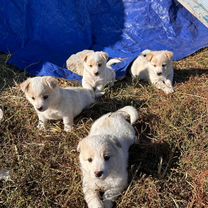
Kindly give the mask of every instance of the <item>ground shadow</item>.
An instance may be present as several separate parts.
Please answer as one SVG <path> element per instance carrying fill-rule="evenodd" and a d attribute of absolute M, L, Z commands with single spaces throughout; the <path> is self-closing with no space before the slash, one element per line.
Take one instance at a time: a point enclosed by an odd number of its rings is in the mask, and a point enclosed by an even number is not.
<path fill-rule="evenodd" d="M 0 74 L 0 93 L 4 90 L 9 87 L 14 86 L 14 81 L 18 83 L 24 81 L 22 80 L 26 79 L 26 74 L 23 72 L 18 71 L 15 67 L 7 65 L 7 61 L 9 58 L 6 54 L 0 53 L 0 69 L 1 67 Z"/>
<path fill-rule="evenodd" d="M 171 169 L 172 168 L 177 166 L 177 161 L 179 160 L 179 156 L 180 154 L 179 150 L 175 148 L 171 148 L 169 144 L 165 142 L 161 142 L 155 143 L 151 142 L 143 144 L 138 144 L 134 145 L 130 148 L 129 161 L 129 177 L 131 181 L 132 177 L 134 179 L 139 179 L 142 175 L 151 176 L 160 179 L 164 178 L 170 173 Z"/>
<path fill-rule="evenodd" d="M 129 151 L 129 178 L 130 180 L 139 178 L 143 175 L 152 176 L 159 179 L 166 177 L 170 172 L 172 167 L 176 167 L 179 159 L 180 154 L 179 149 L 175 147 L 166 142 L 162 141 L 154 141 L 154 135 L 155 133 L 151 131 L 151 127 L 149 125 L 146 121 L 155 120 L 161 121 L 158 116 L 153 114 L 149 114 L 143 119 L 141 119 L 141 122 L 136 123 L 135 127 L 138 132 L 138 143 L 132 146 Z"/>
<path fill-rule="evenodd" d="M 191 69 L 183 68 L 185 69 L 175 70 L 174 77 L 174 82 L 178 83 L 182 83 L 189 80 L 191 76 L 192 77 L 205 75 L 206 77 L 208 74 L 208 68 L 204 69 L 198 68 L 189 68 Z"/>

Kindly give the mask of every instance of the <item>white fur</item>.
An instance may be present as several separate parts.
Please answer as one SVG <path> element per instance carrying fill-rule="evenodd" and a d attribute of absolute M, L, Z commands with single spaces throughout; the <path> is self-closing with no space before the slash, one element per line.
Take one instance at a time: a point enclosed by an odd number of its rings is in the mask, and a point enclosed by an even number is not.
<path fill-rule="evenodd" d="M 0 120 L 4 119 L 3 118 L 3 112 L 0 108 Z"/>
<path fill-rule="evenodd" d="M 84 67 L 83 64 L 84 57 L 88 54 L 94 51 L 92 50 L 84 50 L 82 51 L 81 51 L 75 54 L 73 54 L 67 59 L 66 64 L 67 69 L 68 69 L 73 72 L 79 74 L 77 75 L 83 76 Z"/>
<path fill-rule="evenodd" d="M 112 70 L 112 65 L 121 62 L 121 59 L 112 59 L 107 62 L 108 56 L 106 53 L 102 52 L 96 52 L 92 51 L 94 52 L 90 52 L 85 56 L 84 61 L 84 69 L 83 74 L 82 85 L 84 88 L 91 89 L 95 90 L 95 95 L 99 96 L 104 94 L 103 90 L 106 85 L 110 84 L 112 87 L 115 81 L 116 75 L 113 69 Z M 95 74 L 98 73 L 97 75 Z"/>
<path fill-rule="evenodd" d="M 78 146 L 78 150 L 80 153 L 79 157 L 81 165 L 81 169 L 83 174 L 83 190 L 85 197 L 87 203 L 89 208 L 112 208 L 113 203 L 116 199 L 128 185 L 128 174 L 127 170 L 128 162 L 128 152 L 129 148 L 135 141 L 135 131 L 131 124 L 125 120 L 125 116 L 130 116 L 130 121 L 135 122 L 138 117 L 138 114 L 135 108 L 131 106 L 127 106 L 113 113 L 109 113 L 104 115 L 95 121 L 91 128 L 89 135 L 85 139 L 81 140 Z M 104 192 L 103 199 L 102 201 L 99 195 L 99 191 Z M 99 171 L 103 171 L 102 176 L 96 177 L 97 172 L 101 172 Z M 105 158 L 108 156 L 111 157 L 106 162 Z M 88 161 L 91 157 L 92 161 Z"/>
<path fill-rule="evenodd" d="M 86 89 L 74 87 L 66 88 L 62 88 L 58 86 L 58 82 L 55 78 L 49 77 L 35 77 L 33 78 L 29 78 L 24 82 L 20 85 L 23 92 L 25 92 L 26 97 L 30 103 L 34 106 L 39 118 L 39 122 L 38 127 L 41 128 L 45 128 L 45 123 L 46 125 L 47 120 L 57 120 L 62 119 L 64 124 L 64 130 L 69 131 L 72 129 L 74 117 L 80 114 L 83 109 L 87 107 L 94 102 L 94 92 Z M 49 97 L 43 97 L 47 95 Z M 41 108 L 41 110 L 37 110 Z"/>
<path fill-rule="evenodd" d="M 162 90 L 167 94 L 174 92 L 174 90 L 172 84 L 174 74 L 172 61 L 173 53 L 169 51 L 152 51 L 147 49 L 142 52 L 133 63 L 131 69 L 131 73 L 133 77 L 137 77 L 137 76 L 141 79 L 147 81 L 152 84 L 157 88 Z M 162 73 L 159 76 L 158 73 Z M 165 65 L 165 67 L 162 66 Z"/>

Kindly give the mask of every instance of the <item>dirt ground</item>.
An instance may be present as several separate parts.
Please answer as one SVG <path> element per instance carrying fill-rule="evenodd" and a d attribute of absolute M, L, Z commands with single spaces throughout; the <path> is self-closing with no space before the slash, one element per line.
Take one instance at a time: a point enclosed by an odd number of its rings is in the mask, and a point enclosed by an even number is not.
<path fill-rule="evenodd" d="M 17 85 L 27 77 L 23 72 L 19 72 L 5 63 L 9 57 L 0 55 L 0 106 L 4 112 L 4 117 L 0 124 L 0 174 L 9 171 L 8 180 L 0 180 L 0 207 L 5 208 L 36 207 L 62 207 L 77 208 L 86 207 L 83 196 L 81 184 L 81 175 L 76 148 L 80 139 L 86 136 L 93 121 L 102 115 L 110 111 L 114 111 L 126 105 L 133 105 L 139 110 L 139 119 L 135 125 L 139 135 L 140 144 L 134 146 L 130 149 L 129 166 L 129 185 L 116 202 L 116 208 L 177 208 L 208 207 L 208 49 L 205 49 L 175 64 L 175 93 L 168 95 L 138 80 L 133 82 L 130 77 L 116 83 L 112 89 L 107 91 L 106 95 L 98 100 L 96 104 L 76 118 L 74 131 L 68 133 L 64 132 L 62 122 L 51 122 L 49 130 L 45 132 L 41 132 L 36 128 L 38 120 L 36 113 Z M 65 81 L 59 81 L 63 86 L 75 84 Z"/>

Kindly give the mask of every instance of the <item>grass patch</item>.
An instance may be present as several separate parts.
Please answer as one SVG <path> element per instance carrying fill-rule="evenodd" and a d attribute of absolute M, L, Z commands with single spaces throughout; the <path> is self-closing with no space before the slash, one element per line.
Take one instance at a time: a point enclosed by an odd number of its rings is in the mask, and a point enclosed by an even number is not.
<path fill-rule="evenodd" d="M 147 208 L 208 207 L 208 103 L 208 50 L 206 49 L 175 64 L 175 93 L 168 96 L 150 86 L 137 81 L 132 82 L 129 77 L 118 83 L 90 109 L 83 112 L 75 121 L 75 129 L 69 133 L 63 132 L 63 122 L 51 122 L 50 130 L 45 132 L 39 132 L 36 127 L 38 119 L 34 110 L 17 85 L 26 78 L 25 74 L 17 71 L 6 64 L 6 55 L 0 55 L 0 106 L 4 112 L 4 118 L 0 125 L 0 170 L 10 170 L 11 179 L 7 181 L 0 181 L 0 207 L 13 207 L 17 208 L 24 207 L 66 207 L 75 208 L 86 207 L 82 193 L 81 180 L 81 174 L 76 149 L 79 139 L 86 136 L 93 121 L 102 115 L 110 111 L 114 111 L 126 105 L 133 105 L 139 110 L 139 119 L 135 126 L 139 134 L 140 144 L 134 146 L 130 149 L 129 168 L 129 186 L 115 203 L 118 208 L 132 208 L 140 207 Z M 61 85 L 75 85 L 70 82 L 60 81 Z"/>

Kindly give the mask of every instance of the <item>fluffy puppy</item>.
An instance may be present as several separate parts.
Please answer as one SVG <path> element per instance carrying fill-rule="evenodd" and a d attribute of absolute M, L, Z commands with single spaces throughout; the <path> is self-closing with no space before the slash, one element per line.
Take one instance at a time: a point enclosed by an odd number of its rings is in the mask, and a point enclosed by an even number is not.
<path fill-rule="evenodd" d="M 36 77 L 32 78 L 28 78 L 27 80 L 20 84 L 21 89 L 25 94 L 28 100 L 34 107 L 39 117 L 39 121 L 38 128 L 45 128 L 45 123 L 46 125 L 47 120 L 56 120 L 63 119 L 64 127 L 64 131 L 69 131 L 72 129 L 74 117 L 81 113 L 82 110 L 94 102 L 94 92 L 86 89 L 73 87 L 67 88 L 62 88 L 58 86 L 58 80 L 54 78 L 50 77 Z"/>
<path fill-rule="evenodd" d="M 82 86 L 85 88 L 94 90 L 96 95 L 99 96 L 104 94 L 103 90 L 106 85 L 110 84 L 111 86 L 114 84 L 116 76 L 115 72 L 112 68 L 112 65 L 121 62 L 121 59 L 112 59 L 107 62 L 108 58 L 109 58 L 107 53 L 103 52 L 96 52 L 93 51 L 86 53 L 83 60 L 84 62 L 84 69 L 83 73 Z"/>
<path fill-rule="evenodd" d="M 85 198 L 89 208 L 111 208 L 115 200 L 127 186 L 128 182 L 128 174 L 127 170 L 128 162 L 128 151 L 130 146 L 134 143 L 136 138 L 135 131 L 131 124 L 132 124 L 138 119 L 138 114 L 135 108 L 131 106 L 127 106 L 113 113 L 109 113 L 104 115 L 95 121 L 91 128 L 89 135 L 79 142 L 78 146 L 79 158 L 83 175 L 83 190 Z M 130 115 L 130 124 L 125 118 Z M 104 193 L 102 200 L 100 196 L 100 192 Z"/>
<path fill-rule="evenodd" d="M 174 91 L 172 84 L 174 72 L 173 73 L 173 68 L 172 63 L 173 53 L 170 51 L 158 51 L 144 50 L 133 63 L 131 69 L 131 73 L 133 77 L 137 76 L 141 79 L 147 81 L 152 84 L 157 88 L 163 90 L 166 94 L 173 93 Z"/>

